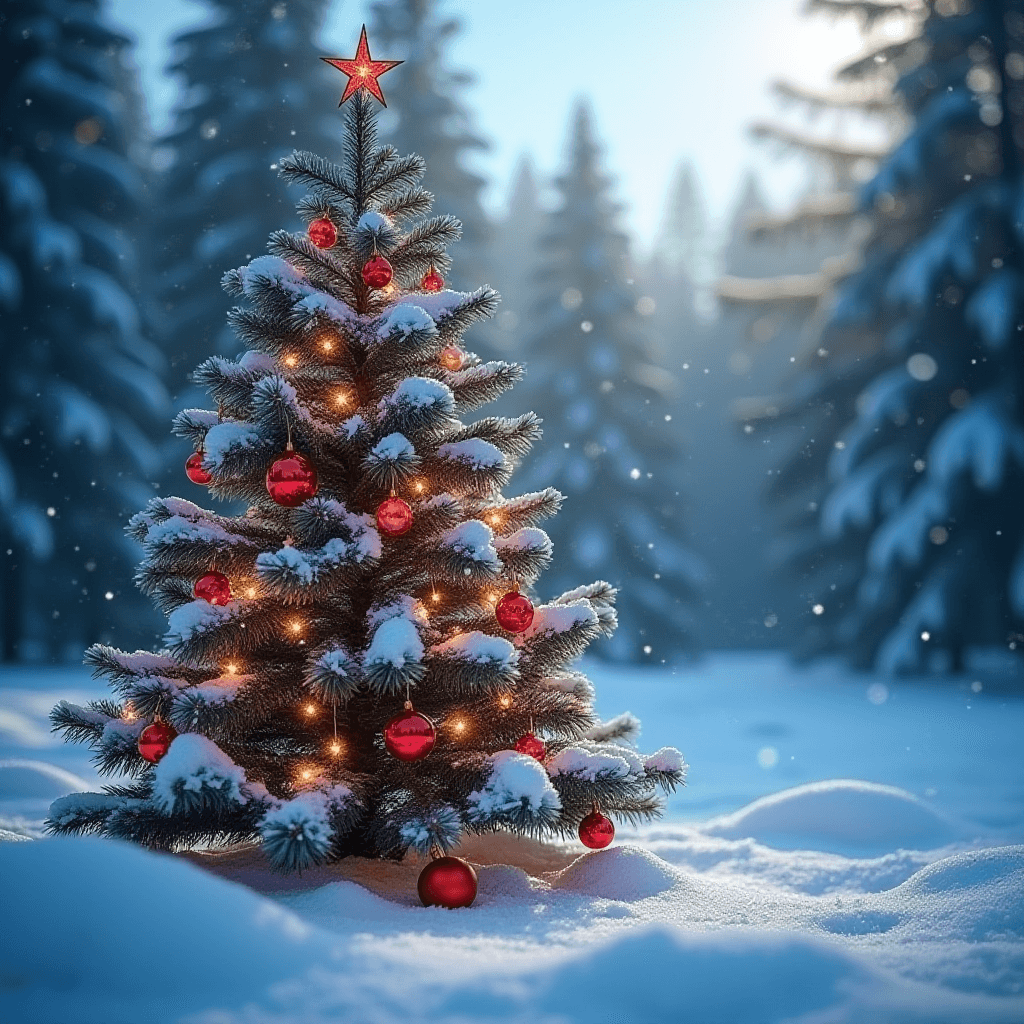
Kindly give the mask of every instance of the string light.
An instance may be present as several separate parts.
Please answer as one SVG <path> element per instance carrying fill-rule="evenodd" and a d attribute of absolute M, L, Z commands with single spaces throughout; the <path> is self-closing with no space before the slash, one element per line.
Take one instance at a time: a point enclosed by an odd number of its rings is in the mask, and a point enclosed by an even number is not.
<path fill-rule="evenodd" d="M 331 755 L 335 756 L 339 756 L 342 752 L 342 745 L 336 740 L 329 745 L 328 749 Z"/>
<path fill-rule="evenodd" d="M 500 697 L 499 702 L 502 707 L 506 709 L 510 707 L 512 703 L 512 699 L 510 695 L 505 694 Z"/>
<path fill-rule="evenodd" d="M 488 516 L 488 522 L 492 525 L 498 525 L 501 521 L 501 517 L 496 513 Z"/>
<path fill-rule="evenodd" d="M 295 618 L 290 624 L 290 628 L 293 633 L 298 634 L 303 629 L 303 624 L 301 620 Z"/>
<path fill-rule="evenodd" d="M 318 710 L 317 706 L 311 703 L 306 705 L 304 709 L 307 716 L 315 716 Z"/>
<path fill-rule="evenodd" d="M 298 359 L 294 354 L 290 354 L 285 356 L 283 360 L 284 364 L 289 367 L 293 367 L 297 365 Z"/>
<path fill-rule="evenodd" d="M 456 719 L 452 724 L 453 729 L 456 733 L 461 734 L 465 731 L 466 727 L 466 723 L 461 719 Z"/>
<path fill-rule="evenodd" d="M 436 591 L 431 594 L 431 600 L 436 603 L 440 601 L 440 595 Z"/>
<path fill-rule="evenodd" d="M 322 349 L 326 352 L 331 352 L 334 346 L 332 341 L 328 336 L 321 341 L 321 345 Z"/>
<path fill-rule="evenodd" d="M 125 703 L 122 712 L 122 719 L 127 722 L 133 722 L 138 718 L 133 705 L 130 701 Z"/>
<path fill-rule="evenodd" d="M 417 493 L 423 493 L 425 486 L 422 481 L 417 481 L 414 486 L 414 488 Z"/>
<path fill-rule="evenodd" d="M 348 392 L 341 390 L 336 393 L 335 400 L 338 405 L 345 406 L 349 404 L 350 398 Z"/>
<path fill-rule="evenodd" d="M 232 662 L 226 665 L 226 673 L 229 675 L 233 675 L 237 674 L 238 670 L 238 665 Z"/>
<path fill-rule="evenodd" d="M 257 592 L 255 587 L 248 587 L 245 593 L 245 596 L 250 599 L 255 599 Z"/>

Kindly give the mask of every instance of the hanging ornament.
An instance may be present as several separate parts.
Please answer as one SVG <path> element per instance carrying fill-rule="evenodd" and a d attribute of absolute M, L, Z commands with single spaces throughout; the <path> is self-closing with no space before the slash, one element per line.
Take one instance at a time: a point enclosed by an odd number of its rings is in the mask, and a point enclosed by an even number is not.
<path fill-rule="evenodd" d="M 365 263 L 362 269 L 362 279 L 367 286 L 374 289 L 382 289 L 392 282 L 393 270 L 388 260 L 379 254 L 375 254 L 370 260 Z"/>
<path fill-rule="evenodd" d="M 614 837 L 615 831 L 613 822 L 599 811 L 595 805 L 594 810 L 581 820 L 578 831 L 580 841 L 590 849 L 603 849 L 611 843 Z"/>
<path fill-rule="evenodd" d="M 444 368 L 453 371 L 461 370 L 464 360 L 465 354 L 459 347 L 449 345 L 445 347 L 440 354 L 439 361 Z"/>
<path fill-rule="evenodd" d="M 518 584 L 515 584 L 514 589 L 503 596 L 495 605 L 495 616 L 500 626 L 511 633 L 521 633 L 530 627 L 534 617 L 534 608 L 531 602 L 519 592 Z"/>
<path fill-rule="evenodd" d="M 198 485 L 206 485 L 210 483 L 212 479 L 212 474 L 205 469 L 202 464 L 204 453 L 201 449 L 193 453 L 187 460 L 185 466 L 186 475 L 191 482 Z"/>
<path fill-rule="evenodd" d="M 402 61 L 375 61 L 371 59 L 364 25 L 362 29 L 355 57 L 351 60 L 332 58 L 320 58 L 348 76 L 348 81 L 339 107 L 360 89 L 365 89 L 386 107 L 386 102 L 377 80 L 381 75 L 402 63 Z"/>
<path fill-rule="evenodd" d="M 422 280 L 420 287 L 422 291 L 429 292 L 439 292 L 444 286 L 444 279 L 432 264 L 429 270 Z"/>
<path fill-rule="evenodd" d="M 196 598 L 205 600 L 212 605 L 221 606 L 228 604 L 232 598 L 230 583 L 226 575 L 218 571 L 210 571 L 199 578 L 194 585 L 194 594 Z"/>
<path fill-rule="evenodd" d="M 376 521 L 379 531 L 387 537 L 398 537 L 408 532 L 413 524 L 413 514 L 410 505 L 392 492 L 391 496 L 383 501 L 379 506 L 376 513 Z"/>
<path fill-rule="evenodd" d="M 434 858 L 421 872 L 417 884 L 418 894 L 424 906 L 439 906 L 449 909 L 468 907 L 473 903 L 477 893 L 477 875 L 472 866 L 460 858 L 448 856 Z"/>
<path fill-rule="evenodd" d="M 294 508 L 316 495 L 318 488 L 318 479 L 316 469 L 310 460 L 293 450 L 289 444 L 288 449 L 271 465 L 266 475 L 266 488 L 273 501 L 279 505 L 290 508 Z"/>
<path fill-rule="evenodd" d="M 311 222 L 307 229 L 308 237 L 317 248 L 326 249 L 334 246 L 337 240 L 337 230 L 330 218 L 322 217 Z"/>
<path fill-rule="evenodd" d="M 390 754 L 400 761 L 409 762 L 418 760 L 427 756 L 435 744 L 436 732 L 434 725 L 428 718 L 414 711 L 411 701 L 406 700 L 403 711 L 391 718 L 384 727 L 383 735 L 386 748 Z"/>
<path fill-rule="evenodd" d="M 149 763 L 156 764 L 164 757 L 173 741 L 178 734 L 174 727 L 161 720 L 156 720 L 140 732 L 137 745 L 140 755 Z"/>
<path fill-rule="evenodd" d="M 534 735 L 532 731 L 525 734 L 517 740 L 514 746 L 515 751 L 534 758 L 539 761 L 543 759 L 546 753 L 546 747 L 545 743 Z"/>

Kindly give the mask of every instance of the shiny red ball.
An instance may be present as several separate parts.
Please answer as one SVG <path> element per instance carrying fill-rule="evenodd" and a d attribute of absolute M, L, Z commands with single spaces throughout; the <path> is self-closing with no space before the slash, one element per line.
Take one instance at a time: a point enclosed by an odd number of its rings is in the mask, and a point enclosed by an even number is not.
<path fill-rule="evenodd" d="M 592 849 L 603 849 L 611 843 L 614 837 L 615 831 L 613 822 L 603 814 L 596 810 L 582 819 L 578 830 L 579 838 L 584 845 Z"/>
<path fill-rule="evenodd" d="M 440 273 L 433 266 L 423 278 L 421 282 L 421 290 L 427 292 L 439 292 L 444 286 L 444 280 Z"/>
<path fill-rule="evenodd" d="M 517 752 L 534 758 L 538 760 L 542 760 L 546 753 L 546 746 L 544 742 L 535 736 L 532 732 L 528 732 L 521 737 L 517 741 L 514 748 Z"/>
<path fill-rule="evenodd" d="M 337 229 L 331 220 L 327 218 L 318 218 L 310 223 L 307 230 L 308 236 L 317 248 L 324 249 L 332 247 L 337 242 Z"/>
<path fill-rule="evenodd" d="M 401 498 L 393 496 L 384 500 L 377 509 L 376 520 L 379 531 L 386 536 L 391 537 L 401 536 L 409 531 L 413 524 L 413 514 L 410 506 Z"/>
<path fill-rule="evenodd" d="M 156 764 L 166 755 L 173 741 L 178 734 L 174 727 L 164 721 L 155 721 L 141 731 L 138 740 L 138 749 L 141 756 L 149 763 Z"/>
<path fill-rule="evenodd" d="M 525 631 L 531 624 L 534 617 L 534 609 L 532 603 L 523 595 L 516 591 L 505 594 L 497 603 L 495 607 L 495 616 L 499 624 L 509 632 L 518 633 Z"/>
<path fill-rule="evenodd" d="M 386 287 L 393 279 L 393 270 L 391 265 L 384 256 L 377 255 L 365 263 L 362 269 L 362 279 L 367 286 L 374 289 L 380 289 Z"/>
<path fill-rule="evenodd" d="M 212 474 L 202 467 L 202 462 L 204 454 L 202 451 L 196 451 L 187 460 L 185 466 L 186 475 L 190 481 L 198 485 L 205 485 L 210 483 L 212 479 Z"/>
<path fill-rule="evenodd" d="M 424 758 L 431 752 L 436 740 L 436 730 L 428 718 L 410 709 L 406 709 L 389 720 L 383 730 L 383 734 L 386 748 L 390 754 L 400 761 L 409 762 Z"/>
<path fill-rule="evenodd" d="M 316 495 L 318 488 L 318 479 L 316 470 L 311 461 L 297 452 L 291 451 L 283 454 L 273 463 L 266 475 L 266 488 L 274 502 L 285 507 L 294 508 Z"/>
<path fill-rule="evenodd" d="M 439 358 L 440 363 L 445 368 L 451 371 L 457 371 L 461 369 L 466 354 L 459 348 L 455 346 L 446 346 L 442 351 Z"/>
<path fill-rule="evenodd" d="M 445 856 L 433 860 L 425 866 L 419 876 L 417 888 L 420 899 L 424 906 L 439 906 L 449 909 L 468 907 L 473 903 L 477 893 L 477 875 L 472 866 L 460 858 Z"/>
<path fill-rule="evenodd" d="M 228 604 L 232 597 L 230 583 L 226 575 L 218 571 L 210 571 L 199 578 L 194 585 L 194 594 L 196 598 L 202 599 L 215 606 L 220 606 Z"/>

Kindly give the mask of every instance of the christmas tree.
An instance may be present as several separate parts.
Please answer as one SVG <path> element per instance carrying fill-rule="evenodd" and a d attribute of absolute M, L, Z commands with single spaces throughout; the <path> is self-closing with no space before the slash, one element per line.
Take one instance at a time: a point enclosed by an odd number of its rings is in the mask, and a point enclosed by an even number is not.
<path fill-rule="evenodd" d="M 595 646 L 595 655 L 621 662 L 667 661 L 693 648 L 694 636 L 691 605 L 701 582 L 702 566 L 682 541 L 681 504 L 678 485 L 679 439 L 673 434 L 669 398 L 675 377 L 657 363 L 632 283 L 627 240 L 615 221 L 620 208 L 611 195 L 610 181 L 603 170 L 588 108 L 581 104 L 574 114 L 569 149 L 569 167 L 555 182 L 562 202 L 549 216 L 542 236 L 535 321 L 524 343 L 530 374 L 526 384 L 547 425 L 545 442 L 526 479 L 531 487 L 554 481 L 573 503 L 573 523 L 556 528 L 556 547 L 560 554 L 551 570 L 557 586 L 570 586 L 576 572 L 602 569 L 619 589 L 620 629 L 612 641 Z"/>
<path fill-rule="evenodd" d="M 101 794 L 75 794 L 52 805 L 52 832 L 96 832 L 168 849 L 235 840 L 261 841 L 273 866 L 291 870 L 349 855 L 396 859 L 409 849 L 437 855 L 453 848 L 463 833 L 504 830 L 533 835 L 579 835 L 591 846 L 606 846 L 614 830 L 606 812 L 636 822 L 658 813 L 657 786 L 669 791 L 683 779 L 684 765 L 675 749 L 639 757 L 626 743 L 637 727 L 629 714 L 602 725 L 593 719 L 591 683 L 568 666 L 594 638 L 615 628 L 614 588 L 598 581 L 536 606 L 529 595 L 552 550 L 537 522 L 556 513 L 561 497 L 552 488 L 506 500 L 500 490 L 539 432 L 536 415 L 462 423 L 460 416 L 513 386 L 522 370 L 506 362 L 484 363 L 458 345 L 468 325 L 490 314 L 499 298 L 488 286 L 465 294 L 442 287 L 459 223 L 449 215 L 426 218 L 432 197 L 418 186 L 424 161 L 377 145 L 371 94 L 392 62 L 372 62 L 363 36 L 355 61 L 331 61 L 350 77 L 342 166 L 300 151 L 282 162 L 283 177 L 309 189 L 298 208 L 309 230 L 271 235 L 270 253 L 224 276 L 225 288 L 247 301 L 229 316 L 248 349 L 237 362 L 213 356 L 196 371 L 219 408 L 179 413 L 175 429 L 197 446 L 189 471 L 218 497 L 248 502 L 244 516 L 223 517 L 181 498 L 154 499 L 129 527 L 147 551 L 138 582 L 169 616 L 165 650 L 154 654 L 93 646 L 86 660 L 110 680 L 119 700 L 78 707 L 62 701 L 52 713 L 56 729 L 94 746 L 99 769 L 131 777 Z M 451 905 L 471 898 L 471 868 L 455 858 L 441 857 L 424 869 L 423 900 Z"/>
<path fill-rule="evenodd" d="M 139 261 L 132 239 L 146 201 L 143 179 L 132 160 L 130 76 L 124 64 L 127 40 L 104 24 L 95 1 L 67 4 L 56 0 L 11 0 L 0 18 L 3 130 L 0 147 L 0 529 L 3 660 L 77 659 L 84 645 L 105 638 L 114 627 L 137 643 L 156 625 L 145 602 L 124 583 L 139 550 L 122 534 L 121 519 L 148 499 L 162 460 L 155 439 L 169 410 L 160 351 L 144 336 L 136 303 Z"/>

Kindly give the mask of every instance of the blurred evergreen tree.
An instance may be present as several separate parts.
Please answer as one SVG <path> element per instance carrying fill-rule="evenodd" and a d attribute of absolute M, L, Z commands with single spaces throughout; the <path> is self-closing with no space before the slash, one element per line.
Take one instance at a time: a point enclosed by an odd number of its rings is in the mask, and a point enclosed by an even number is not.
<path fill-rule="evenodd" d="M 598 570 L 620 589 L 618 603 L 620 627 L 614 639 L 596 644 L 595 655 L 617 661 L 672 660 L 694 644 L 691 606 L 701 576 L 698 561 L 682 542 L 681 505 L 678 487 L 680 454 L 667 418 L 674 376 L 655 362 L 644 318 L 637 312 L 626 237 L 616 224 L 621 207 L 611 199 L 610 180 L 603 172 L 588 109 L 582 104 L 574 113 L 567 170 L 555 180 L 561 203 L 548 217 L 541 241 L 536 302 L 525 347 L 528 395 L 544 422 L 544 441 L 522 484 L 539 488 L 551 484 L 567 495 L 570 512 L 564 525 L 552 527 L 555 558 L 550 574 L 553 588 L 568 586 L 580 569 Z"/>
<path fill-rule="evenodd" d="M 102 24 L 98 0 L 7 0 L 0 15 L 1 134 L 0 141 L 0 361 L 0 556 L 3 560 L 3 658 L 80 659 L 83 646 L 126 629 L 130 637 L 149 635 L 156 624 L 146 603 L 125 581 L 138 552 L 122 533 L 123 516 L 151 496 L 161 460 L 153 440 L 169 413 L 160 352 L 142 335 L 137 302 L 137 256 L 134 241 L 146 197 L 142 176 L 130 157 L 139 98 L 125 91 L 134 78 L 123 62 L 128 41 Z"/>
<path fill-rule="evenodd" d="M 462 221 L 463 235 L 453 254 L 454 262 L 448 277 L 452 286 L 461 289 L 491 278 L 493 271 L 490 260 L 491 229 L 480 202 L 486 179 L 467 167 L 467 157 L 489 145 L 473 128 L 471 115 L 458 96 L 474 79 L 468 74 L 446 68 L 445 52 L 462 27 L 458 19 L 440 17 L 438 0 L 379 0 L 371 6 L 369 34 L 375 48 L 405 62 L 389 74 L 387 97 L 388 107 L 379 120 L 382 140 L 404 153 L 416 153 L 426 161 L 427 170 L 423 185 L 435 196 L 435 208 L 443 209 Z"/>
<path fill-rule="evenodd" d="M 842 282 L 818 342 L 829 355 L 808 405 L 833 408 L 838 431 L 816 439 L 824 493 L 817 511 L 815 543 L 809 553 L 821 564 L 816 597 L 820 610 L 811 650 L 842 650 L 854 664 L 890 672 L 961 668 L 969 644 L 1021 644 L 1024 627 L 1024 352 L 1020 332 L 1024 314 L 1024 262 L 1020 221 L 1024 125 L 1024 5 L 1018 0 L 940 0 L 928 8 L 922 38 L 888 42 L 846 69 L 849 78 L 870 74 L 878 56 L 905 61 L 897 89 L 914 120 L 910 132 L 860 195 L 861 210 L 872 219 L 861 268 Z"/>
<path fill-rule="evenodd" d="M 175 107 L 173 127 L 156 148 L 157 165 L 163 169 L 153 231 L 155 275 L 152 315 L 171 363 L 171 391 L 177 407 L 199 401 L 202 393 L 189 383 L 192 370 L 212 352 L 232 353 L 237 345 L 227 325 L 228 304 L 217 273 L 239 265 L 264 250 L 269 233 L 283 226 L 300 229 L 286 184 L 277 174 L 279 159 L 297 148 L 337 154 L 341 146 L 340 120 L 335 112 L 345 80 L 319 59 L 324 53 L 316 42 L 329 0 L 207 0 L 211 16 L 203 26 L 177 36 L 175 57 L 169 69 L 180 79 L 180 96 Z M 180 479 L 179 446 L 174 461 L 175 487 Z"/>

